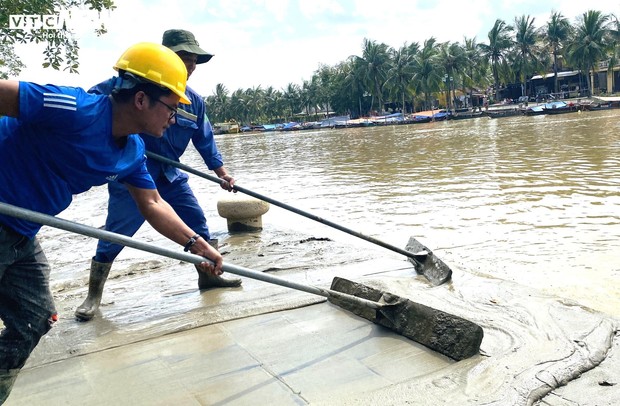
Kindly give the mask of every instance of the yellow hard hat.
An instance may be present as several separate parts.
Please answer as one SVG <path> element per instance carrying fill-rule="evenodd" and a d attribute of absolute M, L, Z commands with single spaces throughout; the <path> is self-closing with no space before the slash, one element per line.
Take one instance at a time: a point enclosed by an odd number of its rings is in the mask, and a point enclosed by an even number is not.
<path fill-rule="evenodd" d="M 192 104 L 185 94 L 187 75 L 187 71 L 185 65 L 178 55 L 167 47 L 156 43 L 142 42 L 134 45 L 128 48 L 121 56 L 114 66 L 114 69 L 128 72 L 161 86 L 167 88 L 180 97 L 180 102 L 184 104 Z"/>

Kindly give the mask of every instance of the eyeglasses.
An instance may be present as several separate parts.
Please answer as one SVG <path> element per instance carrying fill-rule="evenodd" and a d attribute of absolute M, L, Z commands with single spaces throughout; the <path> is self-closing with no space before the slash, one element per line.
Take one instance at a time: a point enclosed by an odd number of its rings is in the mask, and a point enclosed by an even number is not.
<path fill-rule="evenodd" d="M 166 103 L 158 99 L 156 99 L 154 100 L 162 104 L 167 107 L 170 111 L 169 120 L 172 120 L 177 114 L 177 108 L 174 108 L 169 105 Z"/>

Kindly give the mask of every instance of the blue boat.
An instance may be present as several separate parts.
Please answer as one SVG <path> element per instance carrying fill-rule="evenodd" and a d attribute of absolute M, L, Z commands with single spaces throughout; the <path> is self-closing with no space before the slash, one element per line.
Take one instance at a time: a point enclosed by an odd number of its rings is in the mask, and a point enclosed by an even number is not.
<path fill-rule="evenodd" d="M 524 114 L 529 116 L 533 115 L 554 114 L 560 114 L 579 111 L 578 110 L 577 106 L 571 103 L 569 104 L 563 101 L 554 101 L 539 105 L 530 107 L 525 110 Z"/>

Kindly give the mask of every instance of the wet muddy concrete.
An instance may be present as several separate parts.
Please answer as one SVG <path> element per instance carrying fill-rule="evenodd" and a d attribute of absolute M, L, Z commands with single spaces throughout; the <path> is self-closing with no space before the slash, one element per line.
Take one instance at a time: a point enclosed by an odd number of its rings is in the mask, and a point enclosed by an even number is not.
<path fill-rule="evenodd" d="M 344 277 L 473 321 L 483 327 L 484 337 L 479 355 L 457 362 L 346 311 L 317 296 L 245 278 L 241 288 L 200 291 L 196 289 L 196 275 L 193 266 L 127 249 L 114 267 L 106 288 L 100 312 L 92 322 L 78 322 L 71 315 L 86 293 L 87 260 L 81 266 L 81 279 L 52 283 L 61 320 L 40 343 L 19 378 L 8 405 L 72 404 L 283 404 L 488 404 L 509 405 L 548 404 L 613 405 L 620 401 L 617 316 L 596 312 L 566 299 L 545 295 L 538 290 L 454 267 L 453 281 L 435 288 L 416 272 L 408 261 L 373 248 L 361 249 L 315 235 L 271 230 L 268 226 L 261 234 L 220 235 L 225 261 L 299 282 L 328 288 L 334 276 Z M 70 242 L 86 251 L 87 240 L 54 230 L 44 230 L 41 240 Z M 166 246 L 170 243 L 147 231 L 152 243 Z M 53 249 L 50 256 L 63 255 Z"/>

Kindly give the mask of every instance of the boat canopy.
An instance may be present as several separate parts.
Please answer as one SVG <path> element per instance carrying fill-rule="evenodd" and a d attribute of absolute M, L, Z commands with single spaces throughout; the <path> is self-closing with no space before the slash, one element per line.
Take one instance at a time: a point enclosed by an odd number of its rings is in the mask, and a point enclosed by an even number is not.
<path fill-rule="evenodd" d="M 572 71 L 558 72 L 558 78 L 567 77 L 576 75 L 580 73 L 580 71 L 576 70 L 577 71 Z M 555 73 L 548 73 L 543 76 L 544 75 L 536 75 L 531 78 L 531 80 L 544 79 L 546 79 L 551 78 L 555 76 Z"/>

